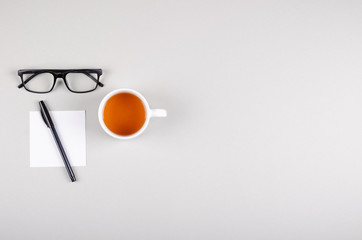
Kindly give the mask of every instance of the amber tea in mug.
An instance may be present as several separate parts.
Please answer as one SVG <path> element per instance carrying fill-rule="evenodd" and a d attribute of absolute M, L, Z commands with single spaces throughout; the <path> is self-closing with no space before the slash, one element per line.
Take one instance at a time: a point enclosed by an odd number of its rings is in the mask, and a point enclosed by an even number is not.
<path fill-rule="evenodd" d="M 147 126 L 151 117 L 167 117 L 167 112 L 163 109 L 151 109 L 146 100 L 139 92 L 131 89 L 118 89 L 111 92 L 104 97 L 99 106 L 98 115 L 99 121 L 104 131 L 111 136 L 120 139 L 128 139 L 133 138 L 141 134 Z"/>
<path fill-rule="evenodd" d="M 118 135 L 126 136 L 131 135 L 135 133 L 141 129 L 146 119 L 146 111 L 144 106 L 142 100 L 133 94 L 126 92 L 116 94 L 109 98 L 104 107 L 103 116 L 104 122 L 108 129 L 114 133 Z"/>

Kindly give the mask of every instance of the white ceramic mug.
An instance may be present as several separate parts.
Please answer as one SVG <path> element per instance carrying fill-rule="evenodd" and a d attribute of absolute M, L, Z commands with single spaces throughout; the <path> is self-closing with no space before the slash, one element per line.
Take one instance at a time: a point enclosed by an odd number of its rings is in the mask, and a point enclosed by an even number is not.
<path fill-rule="evenodd" d="M 99 106 L 98 112 L 98 116 L 99 122 L 104 131 L 111 136 L 118 139 L 130 139 L 135 137 L 141 134 L 147 127 L 149 123 L 150 118 L 153 117 L 166 117 L 167 115 L 167 111 L 163 109 L 150 109 L 149 105 L 145 98 L 138 92 L 134 90 L 130 89 L 122 88 L 123 89 L 118 89 L 111 92 L 106 95 L 102 100 Z M 142 127 L 135 133 L 131 135 L 124 136 L 116 134 L 108 129 L 104 122 L 103 115 L 105 106 L 107 101 L 113 96 L 120 93 L 129 93 L 134 95 L 138 97 L 142 102 L 146 112 L 146 119 Z"/>

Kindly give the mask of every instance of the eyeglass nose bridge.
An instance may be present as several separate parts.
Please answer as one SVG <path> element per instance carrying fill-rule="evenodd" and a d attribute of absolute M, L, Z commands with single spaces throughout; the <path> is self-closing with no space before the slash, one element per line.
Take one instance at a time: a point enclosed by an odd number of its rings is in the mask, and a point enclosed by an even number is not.
<path fill-rule="evenodd" d="M 55 80 L 59 78 L 65 79 L 65 73 L 56 73 L 55 72 L 54 77 Z"/>

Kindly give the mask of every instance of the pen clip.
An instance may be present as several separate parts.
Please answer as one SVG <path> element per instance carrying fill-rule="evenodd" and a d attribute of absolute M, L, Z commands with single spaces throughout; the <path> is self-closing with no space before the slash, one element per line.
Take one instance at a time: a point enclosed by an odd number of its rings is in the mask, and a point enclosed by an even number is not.
<path fill-rule="evenodd" d="M 51 119 L 50 115 L 46 107 L 44 102 L 42 101 L 39 102 L 40 108 L 40 112 L 43 119 L 43 120 L 47 126 L 48 128 L 52 128 L 53 127 L 53 123 Z"/>
<path fill-rule="evenodd" d="M 47 122 L 43 112 L 41 108 L 40 112 L 43 119 L 43 120 L 47 126 L 49 129 L 50 127 L 50 126 L 48 122 Z"/>

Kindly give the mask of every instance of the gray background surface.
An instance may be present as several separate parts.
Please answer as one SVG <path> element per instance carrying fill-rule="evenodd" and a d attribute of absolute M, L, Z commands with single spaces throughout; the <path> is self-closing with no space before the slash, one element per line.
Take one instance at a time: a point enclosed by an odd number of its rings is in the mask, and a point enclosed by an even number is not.
<path fill-rule="evenodd" d="M 0 239 L 279 239 L 362 239 L 362 93 L 362 1 L 356 1 L 68 1 L 15 1 L 0 1 L 0 98 L 1 110 L 0 127 Z M 37 101 L 45 99 L 52 110 L 86 110 L 87 166 L 75 168 L 79 181 L 71 184 L 63 168 L 29 168 L 29 111 L 38 109 Z M 97 109 L 103 95 L 122 86 L 140 91 L 154 108 L 166 108 L 169 115 L 167 119 L 152 119 L 146 132 L 139 138 L 128 141 L 119 141 L 105 134 L 98 123 Z M 102 67 L 104 87 L 85 95 L 73 94 L 60 85 L 50 94 L 36 95 L 15 87 L 20 83 L 16 71 L 21 68 L 81 68 Z"/>

